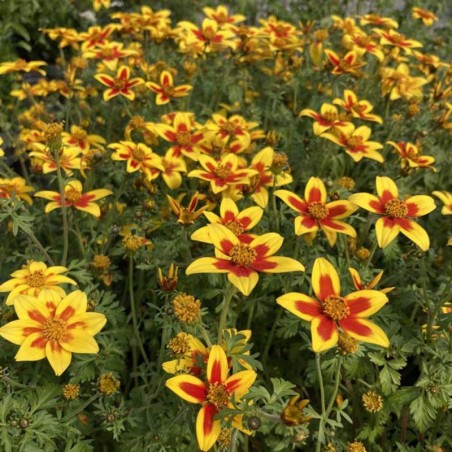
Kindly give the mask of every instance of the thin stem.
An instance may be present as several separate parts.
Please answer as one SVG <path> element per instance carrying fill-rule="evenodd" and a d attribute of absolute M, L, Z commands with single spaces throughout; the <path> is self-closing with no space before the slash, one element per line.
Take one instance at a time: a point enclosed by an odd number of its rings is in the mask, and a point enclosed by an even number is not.
<path fill-rule="evenodd" d="M 61 169 L 59 149 L 52 149 L 54 154 L 57 168 L 57 175 L 59 190 L 61 198 L 61 202 L 63 223 L 63 251 L 61 263 L 62 267 L 66 265 L 68 250 L 69 241 L 68 240 L 69 231 L 68 222 L 67 209 L 65 197 L 65 191 L 64 182 Z"/>
<path fill-rule="evenodd" d="M 236 450 L 236 446 L 238 430 L 236 429 L 234 429 L 234 430 L 231 437 L 231 442 L 229 450 L 229 452 L 235 452 Z"/>
<path fill-rule="evenodd" d="M 62 423 L 66 422 L 74 418 L 75 416 L 86 408 L 98 398 L 99 398 L 100 393 L 97 393 L 92 396 L 84 403 L 74 410 L 62 418 L 60 421 Z"/>
<path fill-rule="evenodd" d="M 39 241 L 35 235 L 32 230 L 26 230 L 22 229 L 32 241 L 35 245 L 42 253 L 45 257 L 50 265 L 53 266 L 56 264 L 54 262 L 43 246 Z"/>
<path fill-rule="evenodd" d="M 317 439 L 316 448 L 316 452 L 321 452 L 321 447 L 323 436 L 326 419 L 325 396 L 325 392 L 322 373 L 321 369 L 320 354 L 316 352 L 316 367 L 319 385 L 320 390 L 322 415 L 320 421 L 319 429 Z"/>
<path fill-rule="evenodd" d="M 135 334 L 139 349 L 146 364 L 150 363 L 149 362 L 148 358 L 144 349 L 139 330 L 135 301 L 133 284 L 134 280 L 134 274 L 133 270 L 134 268 L 133 263 L 133 259 L 131 256 L 129 259 L 129 292 L 132 320 Z M 138 369 L 134 369 L 135 372 Z"/>
<path fill-rule="evenodd" d="M 349 268 L 351 266 L 349 250 L 347 241 L 347 237 L 343 234 L 341 234 L 341 239 L 344 247 L 346 262 L 347 268 Z"/>
<path fill-rule="evenodd" d="M 341 378 L 341 372 L 342 360 L 343 359 L 339 358 L 337 368 L 335 380 L 335 384 L 333 392 L 331 396 L 331 398 L 326 411 L 326 417 L 328 420 L 329 414 L 330 414 L 336 399 L 337 393 L 338 391 Z"/>
<path fill-rule="evenodd" d="M 368 259 L 366 263 L 365 270 L 367 270 L 369 266 L 370 262 L 371 262 L 375 252 L 378 245 L 377 241 L 375 241 L 373 245 Z"/>
<path fill-rule="evenodd" d="M 263 354 L 262 363 L 265 370 L 267 368 L 267 364 L 269 353 L 275 334 L 278 322 L 281 316 L 283 311 L 280 309 L 278 309 L 278 312 L 273 322 L 272 327 L 268 336 L 265 346 Z"/>
<path fill-rule="evenodd" d="M 207 345 L 210 348 L 212 345 L 210 338 L 205 328 L 201 325 L 200 326 L 200 330 L 201 334 Z"/>
<path fill-rule="evenodd" d="M 222 342 L 221 341 L 223 336 L 223 329 L 224 329 L 226 325 L 227 317 L 228 312 L 231 301 L 235 292 L 235 288 L 230 282 L 228 285 L 227 293 L 226 291 L 223 307 L 220 315 L 218 331 L 218 338 L 217 340 L 218 344 Z"/>

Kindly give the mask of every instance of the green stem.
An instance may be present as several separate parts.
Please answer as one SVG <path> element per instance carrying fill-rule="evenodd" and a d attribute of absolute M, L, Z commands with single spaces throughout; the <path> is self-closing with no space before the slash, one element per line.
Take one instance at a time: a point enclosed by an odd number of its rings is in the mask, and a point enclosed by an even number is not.
<path fill-rule="evenodd" d="M 326 417 L 328 420 L 329 414 L 330 414 L 336 399 L 337 393 L 338 391 L 341 378 L 341 374 L 342 360 L 343 359 L 339 358 L 337 368 L 335 380 L 335 384 L 333 392 L 331 396 L 331 398 L 326 411 Z"/>
<path fill-rule="evenodd" d="M 134 327 L 134 331 L 139 349 L 146 364 L 150 364 L 148 358 L 144 349 L 139 330 L 138 321 L 136 310 L 136 304 L 134 294 L 134 274 L 133 270 L 134 268 L 133 263 L 133 259 L 131 256 L 129 259 L 129 293 L 131 310 L 133 326 Z M 138 369 L 134 369 L 135 373 Z"/>
<path fill-rule="evenodd" d="M 59 149 L 51 149 L 55 157 L 56 164 L 57 168 L 57 175 L 59 190 L 61 198 L 62 213 L 63 225 L 63 251 L 61 263 L 62 267 L 66 265 L 68 250 L 69 241 L 68 240 L 69 231 L 68 222 L 67 209 L 65 197 L 65 189 L 64 182 L 61 169 Z"/>
<path fill-rule="evenodd" d="M 234 429 L 234 430 L 231 437 L 231 442 L 229 450 L 229 452 L 235 452 L 236 450 L 236 446 L 238 430 L 236 429 Z"/>
<path fill-rule="evenodd" d="M 80 406 L 65 416 L 59 422 L 64 423 L 74 418 L 74 416 L 75 416 L 86 408 L 98 398 L 99 398 L 99 393 L 97 393 L 92 396 L 84 403 Z"/>
<path fill-rule="evenodd" d="M 368 268 L 370 263 L 371 262 L 375 252 L 378 245 L 376 239 L 373 245 L 368 259 L 366 263 L 365 270 L 365 272 Z"/>
<path fill-rule="evenodd" d="M 322 373 L 321 369 L 320 354 L 316 352 L 316 367 L 319 385 L 320 388 L 321 404 L 322 415 L 321 416 L 316 446 L 316 452 L 321 452 L 321 446 L 324 433 L 326 419 L 325 396 L 325 392 Z"/>
<path fill-rule="evenodd" d="M 351 266 L 349 250 L 348 246 L 347 239 L 346 235 L 342 234 L 341 233 L 341 238 L 344 248 L 345 255 L 347 268 L 348 268 Z"/>
<path fill-rule="evenodd" d="M 182 228 L 181 234 L 183 246 L 182 247 L 182 252 L 183 258 L 184 260 L 187 265 L 193 260 L 192 257 L 190 247 L 190 243 L 187 235 L 187 231 L 185 226 L 182 226 L 181 230 Z"/>
<path fill-rule="evenodd" d="M 45 257 L 48 262 L 52 267 L 56 264 L 54 262 L 43 246 L 39 241 L 35 235 L 32 230 L 28 230 L 22 229 L 25 234 L 30 238 L 35 245 L 42 253 Z"/>
<path fill-rule="evenodd" d="M 205 328 L 201 325 L 200 326 L 200 331 L 203 338 L 209 348 L 213 345 L 212 344 L 209 336 Z"/>
<path fill-rule="evenodd" d="M 217 341 L 217 343 L 220 344 L 223 336 L 223 331 L 226 325 L 227 317 L 228 312 L 231 301 L 235 292 L 235 288 L 230 282 L 228 285 L 227 291 L 225 295 L 223 306 L 220 316 L 219 323 Z"/>
<path fill-rule="evenodd" d="M 279 309 L 275 319 L 274 319 L 271 330 L 268 336 L 265 346 L 263 354 L 262 362 L 264 370 L 268 369 L 267 368 L 267 365 L 269 353 L 275 334 L 278 322 L 282 314 L 283 310 Z"/>
<path fill-rule="evenodd" d="M 248 331 L 251 327 L 251 325 L 253 318 L 254 312 L 256 305 L 257 301 L 253 299 L 250 303 L 250 306 L 247 321 L 246 328 Z"/>

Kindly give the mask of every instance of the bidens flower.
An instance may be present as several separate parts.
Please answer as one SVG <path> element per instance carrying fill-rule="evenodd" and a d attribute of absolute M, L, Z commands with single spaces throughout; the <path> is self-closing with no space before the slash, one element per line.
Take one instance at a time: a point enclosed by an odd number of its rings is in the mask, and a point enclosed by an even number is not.
<path fill-rule="evenodd" d="M 105 101 L 108 101 L 120 94 L 130 100 L 135 100 L 135 93 L 130 89 L 144 83 L 143 78 L 130 78 L 130 69 L 126 66 L 121 66 L 117 71 L 116 77 L 112 77 L 107 74 L 96 74 L 95 79 L 109 88 L 102 94 Z"/>
<path fill-rule="evenodd" d="M 248 244 L 242 243 L 234 233 L 225 226 L 218 224 L 211 224 L 207 226 L 211 242 L 214 244 L 216 257 L 202 257 L 191 263 L 186 270 L 187 275 L 198 273 L 227 273 L 229 281 L 245 295 L 248 296 L 257 284 L 259 277 L 258 272 L 275 273 L 298 271 L 304 271 L 304 266 L 299 262 L 291 258 L 278 256 L 272 256 L 281 248 L 283 241 L 283 237 L 275 233 L 268 233 L 254 239 Z"/>
<path fill-rule="evenodd" d="M 339 332 L 346 333 L 355 339 L 385 347 L 389 347 L 389 340 L 383 330 L 365 318 L 380 310 L 388 300 L 386 295 L 380 291 L 372 290 L 361 290 L 342 297 L 339 277 L 333 265 L 324 258 L 317 258 L 314 263 L 311 280 L 312 288 L 317 299 L 312 298 L 307 295 L 293 292 L 285 294 L 277 299 L 277 303 L 300 318 L 311 322 L 312 347 L 314 352 L 319 353 L 337 345 L 339 338 Z"/>
<path fill-rule="evenodd" d="M 5 282 L 0 286 L 0 292 L 10 292 L 6 300 L 6 305 L 12 305 L 18 295 L 24 294 L 36 297 L 42 293 L 43 297 L 48 300 L 58 301 L 65 296 L 65 291 L 58 284 L 69 284 L 76 285 L 77 283 L 72 279 L 60 274 L 69 270 L 65 267 L 61 266 L 54 266 L 48 267 L 44 262 L 30 261 L 19 270 L 17 270 L 11 274 L 12 279 Z"/>
<path fill-rule="evenodd" d="M 225 408 L 234 408 L 230 400 L 234 397 L 235 403 L 239 402 L 241 397 L 246 394 L 256 379 L 256 372 L 252 370 L 244 370 L 228 377 L 229 369 L 227 357 L 220 345 L 213 345 L 207 363 L 206 382 L 194 376 L 186 374 L 173 377 L 166 382 L 166 386 L 180 397 L 191 403 L 197 403 L 202 405 L 196 419 L 196 432 L 199 448 L 203 451 L 207 451 L 216 443 L 221 431 L 221 420 L 215 419 L 215 415 Z"/>
<path fill-rule="evenodd" d="M 425 195 L 419 195 L 410 197 L 405 200 L 398 199 L 398 189 L 395 183 L 390 178 L 377 176 L 376 183 L 377 196 L 366 193 L 357 193 L 350 196 L 349 200 L 364 209 L 383 216 L 377 220 L 375 227 L 378 244 L 382 249 L 389 245 L 396 237 L 400 232 L 410 239 L 424 251 L 428 250 L 430 243 L 428 235 L 426 231 L 412 219 L 428 214 L 435 209 L 434 199 Z"/>
<path fill-rule="evenodd" d="M 75 291 L 59 301 L 48 300 L 44 302 L 40 299 L 26 295 L 21 295 L 16 298 L 15 307 L 19 320 L 13 321 L 0 328 L 0 336 L 20 347 L 15 357 L 16 361 L 35 361 L 47 358 L 56 375 L 61 375 L 71 363 L 72 353 L 98 353 L 99 348 L 93 337 L 102 329 L 107 320 L 104 314 L 91 312 L 87 312 L 87 299 L 86 294 L 80 291 Z"/>

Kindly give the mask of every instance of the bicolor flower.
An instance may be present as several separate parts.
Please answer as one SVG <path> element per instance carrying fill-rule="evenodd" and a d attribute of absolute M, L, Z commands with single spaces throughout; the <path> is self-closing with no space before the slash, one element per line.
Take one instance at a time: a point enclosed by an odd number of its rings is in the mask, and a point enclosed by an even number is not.
<path fill-rule="evenodd" d="M 257 174 L 251 178 L 251 197 L 256 204 L 264 209 L 268 205 L 269 197 L 268 188 L 272 187 L 273 188 L 289 184 L 293 181 L 293 178 L 289 172 L 285 171 L 280 171 L 276 174 L 273 170 L 277 159 L 280 154 L 274 152 L 273 148 L 267 147 L 257 153 L 253 158 L 250 165 L 250 168 L 257 171 Z"/>
<path fill-rule="evenodd" d="M 198 202 L 200 197 L 197 191 L 191 198 L 187 206 L 188 207 L 181 206 L 181 200 L 184 195 L 180 196 L 177 200 L 168 195 L 167 196 L 168 202 L 173 212 L 178 218 L 177 222 L 183 226 L 188 226 L 194 223 L 197 218 L 207 209 L 207 205 L 202 206 L 201 208 L 197 209 Z"/>
<path fill-rule="evenodd" d="M 392 29 L 386 30 L 375 28 L 373 30 L 380 38 L 380 45 L 387 45 L 397 47 L 404 50 L 405 54 L 409 55 L 413 54 L 412 53 L 411 49 L 416 48 L 422 47 L 422 43 L 418 41 L 406 38 L 403 34 L 398 33 Z"/>
<path fill-rule="evenodd" d="M 398 189 L 394 181 L 387 177 L 376 176 L 376 186 L 377 196 L 366 193 L 357 193 L 350 196 L 349 200 L 360 207 L 381 216 L 377 221 L 375 227 L 378 245 L 383 248 L 389 245 L 397 236 L 400 232 L 410 239 L 424 251 L 428 250 L 430 243 L 429 237 L 427 233 L 414 219 L 429 213 L 436 208 L 433 200 L 430 196 L 422 195 L 418 195 L 410 197 L 404 200 L 400 200 L 398 196 Z"/>
<path fill-rule="evenodd" d="M 438 17 L 431 11 L 421 8 L 417 7 L 413 7 L 412 10 L 412 18 L 415 19 L 421 19 L 424 25 L 429 27 L 429 26 L 433 25 L 434 22 L 438 21 Z"/>
<path fill-rule="evenodd" d="M 213 193 L 216 194 L 226 190 L 230 187 L 240 184 L 250 184 L 250 177 L 255 175 L 258 171 L 251 169 L 243 168 L 239 168 L 240 161 L 235 154 L 227 154 L 219 161 L 207 155 L 199 155 L 199 162 L 203 169 L 192 170 L 188 175 L 188 177 L 195 177 L 209 182 Z"/>
<path fill-rule="evenodd" d="M 322 134 L 322 137 L 327 139 L 335 143 L 340 146 L 345 148 L 345 152 L 356 162 L 358 162 L 363 158 L 368 158 L 383 163 L 384 157 L 376 150 L 384 148 L 382 144 L 374 141 L 368 141 L 372 132 L 370 128 L 366 126 L 362 126 L 355 128 L 354 124 L 349 123 L 339 129 L 334 133 L 327 132 Z"/>
<path fill-rule="evenodd" d="M 187 170 L 185 160 L 181 157 L 177 157 L 172 154 L 170 150 L 168 150 L 165 156 L 161 158 L 161 164 L 164 169 L 161 173 L 163 179 L 167 186 L 171 189 L 176 189 L 180 187 L 182 183 L 182 177 L 181 173 L 185 173 Z"/>
<path fill-rule="evenodd" d="M 337 233 L 342 233 L 356 238 L 356 232 L 353 227 L 340 220 L 349 216 L 358 209 L 355 205 L 348 201 L 342 200 L 338 200 L 327 203 L 327 194 L 325 186 L 320 178 L 311 177 L 308 181 L 305 188 L 304 199 L 287 190 L 279 190 L 274 193 L 279 198 L 299 215 L 294 220 L 295 234 L 300 235 L 310 233 L 315 235 L 320 228 L 324 232 L 331 246 L 334 246 L 337 238 Z"/>
<path fill-rule="evenodd" d="M 359 274 L 357 270 L 353 268 L 347 268 L 351 276 L 353 284 L 356 290 L 362 290 L 373 289 L 380 281 L 382 277 L 384 272 L 380 271 L 372 280 L 365 284 L 363 283 Z M 379 291 L 384 293 L 388 293 L 396 287 L 389 287 L 387 288 L 379 289 Z"/>
<path fill-rule="evenodd" d="M 112 77 L 107 74 L 96 74 L 94 78 L 104 85 L 108 87 L 108 89 L 104 91 L 103 96 L 104 100 L 108 101 L 119 95 L 123 96 L 132 101 L 135 99 L 135 93 L 131 89 L 145 82 L 142 78 L 130 78 L 130 70 L 128 66 L 120 66 L 117 71 L 116 76 Z"/>
<path fill-rule="evenodd" d="M 247 208 L 240 212 L 235 202 L 229 198 L 223 198 L 220 205 L 220 216 L 217 215 L 209 211 L 205 211 L 204 214 L 211 224 L 221 224 L 225 226 L 235 234 L 239 238 L 240 242 L 249 244 L 255 237 L 255 235 L 250 235 L 247 231 L 253 228 L 260 220 L 263 214 L 263 209 L 257 206 Z M 212 243 L 207 226 L 205 226 L 195 231 L 190 238 L 193 240 L 200 241 L 206 243 Z"/>
<path fill-rule="evenodd" d="M 145 174 L 146 178 L 150 181 L 158 177 L 160 171 L 164 171 L 161 161 L 161 157 L 153 152 L 151 148 L 142 143 L 135 143 L 131 141 L 121 141 L 118 143 L 109 144 L 111 145 L 107 146 L 115 150 L 111 157 L 114 161 L 127 161 L 126 171 L 129 173 L 140 171 Z"/>
<path fill-rule="evenodd" d="M 445 191 L 433 191 L 432 194 L 441 200 L 444 204 L 442 208 L 441 213 L 443 215 L 452 215 L 452 193 Z"/>
<path fill-rule="evenodd" d="M 401 165 L 402 169 L 409 168 L 429 168 L 435 171 L 435 170 L 432 166 L 435 162 L 435 158 L 432 156 L 422 155 L 420 149 L 416 145 L 409 142 L 400 142 L 388 141 L 387 144 L 391 145 L 396 151 L 400 157 L 401 161 Z"/>
<path fill-rule="evenodd" d="M 28 62 L 22 59 L 18 59 L 18 60 L 10 62 L 0 62 L 0 75 L 16 72 L 27 72 L 27 73 L 32 71 L 37 72 L 44 76 L 45 76 L 46 72 L 40 67 L 48 64 L 44 61 L 30 61 Z"/>
<path fill-rule="evenodd" d="M 8 179 L 4 178 L 0 178 L 0 199 L 10 199 L 15 197 L 24 201 L 30 205 L 32 204 L 32 199 L 29 193 L 30 193 L 36 190 L 33 187 L 26 185 L 26 179 L 19 177 L 15 177 Z"/>
<path fill-rule="evenodd" d="M 72 353 L 86 353 L 93 354 L 98 353 L 99 348 L 93 336 L 97 334 L 104 326 L 107 320 L 104 314 L 92 312 L 87 312 L 87 298 L 85 293 L 77 290 L 59 301 L 49 300 L 26 295 L 21 295 L 16 298 L 15 309 L 19 320 L 13 321 L 0 328 L 0 336 L 20 347 L 15 357 L 15 361 L 36 361 L 47 358 L 56 375 L 61 375 L 71 363 Z"/>
<path fill-rule="evenodd" d="M 384 55 L 382 51 L 379 47 L 377 43 L 372 40 L 367 34 L 360 30 L 360 31 L 350 33 L 346 33 L 343 37 L 342 42 L 344 46 L 349 49 L 353 49 L 357 51 L 362 54 L 367 53 L 373 54 L 380 62 L 384 60 Z"/>
<path fill-rule="evenodd" d="M 337 104 L 353 116 L 351 117 L 357 118 L 368 121 L 372 121 L 376 122 L 380 124 L 383 122 L 381 117 L 370 113 L 373 109 L 373 106 L 368 101 L 364 100 L 358 100 L 358 98 L 354 92 L 350 90 L 344 90 L 343 99 L 337 98 L 333 100 L 333 104 Z"/>
<path fill-rule="evenodd" d="M 208 121 L 206 124 L 206 128 L 210 131 L 214 132 L 214 135 L 219 137 L 226 142 L 230 142 L 237 139 L 244 147 L 248 147 L 251 141 L 251 135 L 250 130 L 255 128 L 259 124 L 256 122 L 247 122 L 241 115 L 233 115 L 228 118 L 221 114 L 212 114 L 212 121 Z"/>
<path fill-rule="evenodd" d="M 160 85 L 156 83 L 152 82 L 146 82 L 146 87 L 155 93 L 156 93 L 156 105 L 163 105 L 168 103 L 174 98 L 185 97 L 192 88 L 192 85 L 184 85 L 174 86 L 173 76 L 172 76 L 171 72 L 165 70 L 160 73 Z"/>
<path fill-rule="evenodd" d="M 348 121 L 342 117 L 342 119 L 335 106 L 327 103 L 321 105 L 320 114 L 311 109 L 304 109 L 300 111 L 299 116 L 308 116 L 314 119 L 315 121 L 313 124 L 313 130 L 314 134 L 318 136 L 330 129 L 337 127 L 339 128 L 344 126 L 348 124 Z"/>
<path fill-rule="evenodd" d="M 204 7 L 203 12 L 208 18 L 216 21 L 219 26 L 232 24 L 236 24 L 245 20 L 246 20 L 246 16 L 239 14 L 229 14 L 228 8 L 222 5 L 218 5 L 216 9 L 209 7 Z"/>
<path fill-rule="evenodd" d="M 13 278 L 0 285 L 0 292 L 10 292 L 6 300 L 6 305 L 12 305 L 18 295 L 28 295 L 36 297 L 42 293 L 44 299 L 49 300 L 57 301 L 66 295 L 65 290 L 58 285 L 65 284 L 77 285 L 76 281 L 61 274 L 68 271 L 67 267 L 59 266 L 54 266 L 48 267 L 44 262 L 36 261 L 28 261 L 20 270 L 16 270 L 10 276 Z"/>
<path fill-rule="evenodd" d="M 409 68 L 407 64 L 401 62 L 396 69 L 388 67 L 383 67 L 380 72 L 382 80 L 382 96 L 389 94 L 390 101 L 402 98 L 408 100 L 415 98 L 421 98 L 423 95 L 423 85 L 430 83 L 426 78 L 410 76 Z"/>
<path fill-rule="evenodd" d="M 196 260 L 189 265 L 186 270 L 187 275 L 199 273 L 226 273 L 229 281 L 247 297 L 259 281 L 259 272 L 270 273 L 279 273 L 297 271 L 304 271 L 304 266 L 299 262 L 291 258 L 273 255 L 281 248 L 283 241 L 283 237 L 275 233 L 267 233 L 254 239 L 248 244 L 242 243 L 238 237 L 224 225 L 216 224 L 211 224 L 207 226 L 211 242 L 215 245 L 215 257 L 203 257 Z"/>
<path fill-rule="evenodd" d="M 205 382 L 195 376 L 186 374 L 173 377 L 166 381 L 166 386 L 180 397 L 188 402 L 202 405 L 196 419 L 196 433 L 199 447 L 201 451 L 207 451 L 212 448 L 221 432 L 221 420 L 214 418 L 224 408 L 233 408 L 231 401 L 233 397 L 236 402 L 240 402 L 240 398 L 246 394 L 256 379 L 256 372 L 252 370 L 245 370 L 229 376 L 229 368 L 226 354 L 220 345 L 213 345 L 207 363 L 206 377 Z"/>
<path fill-rule="evenodd" d="M 316 299 L 304 294 L 294 292 L 283 295 L 277 299 L 277 303 L 301 319 L 311 322 L 312 349 L 317 353 L 330 349 L 337 344 L 340 332 L 345 333 L 357 340 L 385 347 L 389 347 L 389 340 L 382 329 L 366 318 L 377 312 L 387 303 L 388 299 L 383 292 L 375 290 L 360 290 L 341 297 L 341 286 L 337 271 L 329 261 L 323 258 L 317 258 L 314 263 L 311 280 L 312 288 Z"/>
<path fill-rule="evenodd" d="M 332 74 L 337 75 L 341 75 L 347 73 L 355 76 L 360 74 L 360 68 L 367 64 L 359 58 L 361 58 L 361 53 L 355 49 L 351 50 L 345 55 L 341 57 L 334 52 L 333 50 L 329 49 L 325 49 L 325 53 L 333 67 Z"/>
<path fill-rule="evenodd" d="M 66 207 L 73 207 L 79 210 L 84 211 L 98 218 L 101 214 L 100 206 L 94 202 L 112 194 L 112 191 L 107 189 L 98 189 L 83 193 L 83 187 L 81 182 L 77 180 L 72 180 L 67 183 L 64 188 L 64 199 Z M 62 198 L 60 193 L 51 191 L 41 191 L 34 194 L 34 196 L 52 201 L 45 206 L 45 213 L 49 213 L 55 209 L 62 207 L 63 203 Z"/>

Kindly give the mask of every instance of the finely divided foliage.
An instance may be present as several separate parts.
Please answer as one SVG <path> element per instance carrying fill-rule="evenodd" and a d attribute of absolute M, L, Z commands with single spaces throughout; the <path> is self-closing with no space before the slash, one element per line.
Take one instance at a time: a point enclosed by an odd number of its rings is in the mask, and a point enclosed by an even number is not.
<path fill-rule="evenodd" d="M 450 401 L 452 394 L 451 303 L 452 119 L 451 19 L 446 3 L 427 0 L 420 7 L 406 1 L 400 11 L 383 1 L 374 13 L 363 2 L 233 1 L 225 5 L 171 0 L 144 5 L 104 0 L 52 3 L 52 18 L 24 1 L 0 1 L 0 16 L 7 21 L 0 31 L 0 121 L 0 290 L 3 300 L 0 310 L 0 450 L 17 451 L 245 451 L 442 451 L 452 448 Z"/>

